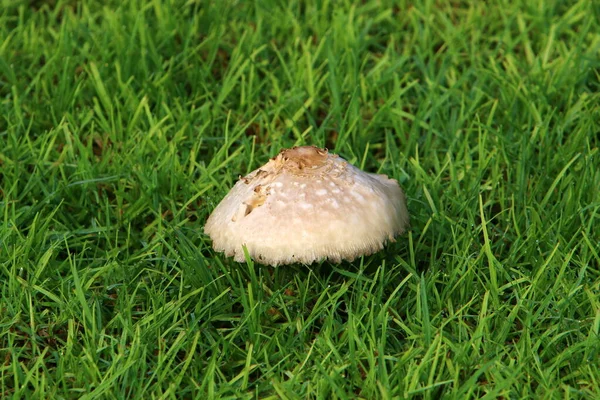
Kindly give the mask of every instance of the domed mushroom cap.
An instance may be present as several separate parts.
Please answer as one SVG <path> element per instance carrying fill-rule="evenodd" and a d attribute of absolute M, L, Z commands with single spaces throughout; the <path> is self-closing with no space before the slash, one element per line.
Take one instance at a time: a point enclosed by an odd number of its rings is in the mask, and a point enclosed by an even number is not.
<path fill-rule="evenodd" d="M 242 246 L 246 245 L 249 255 L 257 262 L 274 266 L 299 262 L 306 264 L 325 259 L 335 262 L 346 260 L 351 261 L 357 257 L 371 254 L 382 249 L 387 240 L 393 241 L 395 236 L 404 232 L 409 222 L 404 194 L 396 181 L 384 175 L 366 173 L 326 150 L 310 146 L 283 150 L 263 166 L 240 179 L 210 215 L 205 226 L 205 232 L 213 241 L 213 247 L 240 262 L 245 260 Z"/>

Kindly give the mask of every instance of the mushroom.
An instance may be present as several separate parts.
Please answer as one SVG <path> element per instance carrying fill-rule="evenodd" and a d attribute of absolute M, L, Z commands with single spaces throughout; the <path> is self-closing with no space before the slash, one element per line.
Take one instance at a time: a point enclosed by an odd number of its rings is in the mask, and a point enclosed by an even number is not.
<path fill-rule="evenodd" d="M 407 228 L 409 220 L 404 193 L 395 180 L 383 175 L 363 172 L 340 157 L 312 145 L 283 150 L 266 164 L 239 180 L 209 216 L 204 229 L 213 241 L 213 247 L 240 262 L 245 260 L 243 245 L 250 257 L 261 264 L 276 265 L 296 263 L 308 264 L 325 259 L 337 263 L 343 260 L 351 261 L 358 257 L 371 254 L 382 249 L 386 241 L 394 241 L 395 236 L 403 233 Z"/>

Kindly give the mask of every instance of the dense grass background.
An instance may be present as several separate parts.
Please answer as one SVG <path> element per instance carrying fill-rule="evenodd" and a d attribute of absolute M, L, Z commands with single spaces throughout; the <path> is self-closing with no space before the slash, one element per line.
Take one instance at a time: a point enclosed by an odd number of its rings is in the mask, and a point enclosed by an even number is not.
<path fill-rule="evenodd" d="M 417 5 L 407 1 L 211 1 L 195 0 L 32 1 L 0 0 L 0 396 L 19 398 L 353 398 L 481 398 L 600 398 L 600 5 L 593 1 L 425 1 Z M 284 148 L 301 144 L 325 146 L 365 169 L 398 178 L 408 195 L 413 229 L 381 253 L 350 264 L 280 267 L 238 264 L 213 252 L 202 228 L 208 214 L 236 180 Z"/>

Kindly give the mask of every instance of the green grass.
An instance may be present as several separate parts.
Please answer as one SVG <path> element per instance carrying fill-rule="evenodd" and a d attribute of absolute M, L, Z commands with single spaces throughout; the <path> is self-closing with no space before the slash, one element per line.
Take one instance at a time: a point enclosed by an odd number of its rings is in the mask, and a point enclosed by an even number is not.
<path fill-rule="evenodd" d="M 600 398 L 600 8 L 596 1 L 425 1 L 416 6 L 407 1 L 206 1 L 202 0 L 52 1 L 0 0 L 0 397 L 27 398 L 457 398 Z M 239 177 L 266 162 L 282 148 L 302 144 L 325 146 L 359 166 L 397 178 L 406 191 L 413 229 L 381 253 L 351 263 L 273 268 L 234 262 L 213 251 L 202 229 L 206 217 Z"/>

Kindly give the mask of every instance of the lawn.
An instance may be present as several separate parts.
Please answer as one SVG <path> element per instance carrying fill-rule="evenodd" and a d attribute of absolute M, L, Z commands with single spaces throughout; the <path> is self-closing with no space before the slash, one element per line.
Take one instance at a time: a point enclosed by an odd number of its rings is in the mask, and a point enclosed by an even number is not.
<path fill-rule="evenodd" d="M 599 399 L 600 390 L 600 3 L 593 1 L 409 1 L 147 0 L 0 0 L 0 396 L 25 399 L 124 398 L 310 398 Z M 352 262 L 272 267 L 235 262 L 214 251 L 202 228 L 209 214 L 237 180 L 285 148 L 307 144 L 325 147 L 365 170 L 397 178 L 407 195 L 412 228 L 381 252 Z"/>

